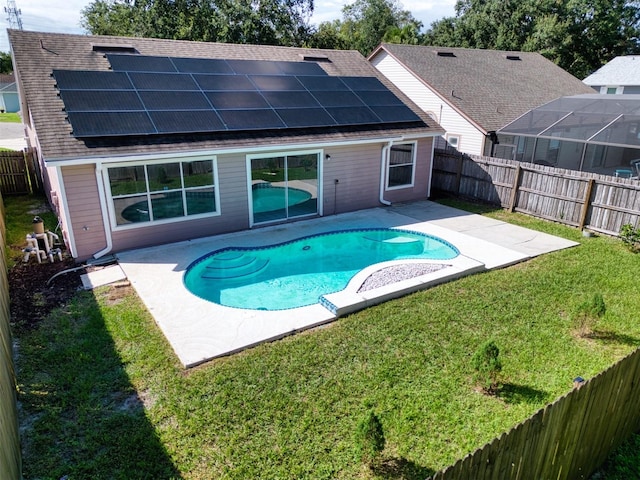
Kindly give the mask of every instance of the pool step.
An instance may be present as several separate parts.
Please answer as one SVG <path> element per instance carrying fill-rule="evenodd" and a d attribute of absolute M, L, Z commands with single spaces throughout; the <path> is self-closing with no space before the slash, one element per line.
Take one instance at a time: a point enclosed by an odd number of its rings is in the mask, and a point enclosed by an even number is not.
<path fill-rule="evenodd" d="M 269 263 L 269 259 L 262 259 L 252 256 L 242 254 L 239 256 L 224 258 L 217 258 L 212 260 L 201 275 L 201 278 L 212 280 L 222 280 L 242 278 L 254 275 L 265 269 Z"/>

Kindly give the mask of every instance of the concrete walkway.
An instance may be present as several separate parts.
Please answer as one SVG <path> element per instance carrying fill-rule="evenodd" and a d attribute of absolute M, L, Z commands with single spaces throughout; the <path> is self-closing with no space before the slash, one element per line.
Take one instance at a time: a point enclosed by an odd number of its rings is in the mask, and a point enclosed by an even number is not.
<path fill-rule="evenodd" d="M 117 255 L 119 264 L 166 337 L 184 366 L 190 367 L 219 356 L 228 355 L 252 346 L 335 320 L 341 315 L 472 273 L 511 265 L 541 254 L 578 245 L 570 241 L 427 201 L 373 209 L 241 232 L 125 252 Z M 214 250 L 234 246 L 261 246 L 289 241 L 300 237 L 338 230 L 358 228 L 395 228 L 413 230 L 443 238 L 457 247 L 461 253 L 455 260 L 445 262 L 450 266 L 424 276 L 406 280 L 359 294 L 358 289 L 366 277 L 386 264 L 370 267 L 357 274 L 344 291 L 324 296 L 335 309 L 328 309 L 319 304 L 287 310 L 274 311 L 248 310 L 225 307 L 199 298 L 187 291 L 183 284 L 184 271 L 193 261 Z"/>

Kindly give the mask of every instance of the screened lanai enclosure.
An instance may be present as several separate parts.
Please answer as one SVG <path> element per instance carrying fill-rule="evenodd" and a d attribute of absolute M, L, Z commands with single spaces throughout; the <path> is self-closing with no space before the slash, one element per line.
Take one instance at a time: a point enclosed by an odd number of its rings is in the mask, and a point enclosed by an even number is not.
<path fill-rule="evenodd" d="M 640 178 L 640 95 L 611 95 L 587 94 L 559 98 L 526 113 L 497 132 L 499 144 L 494 146 L 493 156 L 514 159 L 519 161 L 627 178 Z"/>

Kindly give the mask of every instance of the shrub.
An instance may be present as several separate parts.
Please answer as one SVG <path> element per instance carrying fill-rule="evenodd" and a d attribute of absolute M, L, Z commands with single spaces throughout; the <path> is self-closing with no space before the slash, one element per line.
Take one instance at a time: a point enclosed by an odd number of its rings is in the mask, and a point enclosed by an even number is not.
<path fill-rule="evenodd" d="M 621 228 L 620 233 L 620 237 L 625 245 L 632 251 L 636 253 L 640 251 L 640 228 L 634 228 L 634 226 L 630 224 L 624 224 Z"/>
<path fill-rule="evenodd" d="M 475 353 L 472 358 L 472 363 L 476 372 L 476 379 L 481 385 L 484 391 L 491 394 L 496 393 L 499 387 L 498 376 L 502 369 L 502 365 L 499 356 L 499 349 L 494 342 L 491 340 L 484 343 Z"/>
<path fill-rule="evenodd" d="M 603 317 L 606 312 L 606 306 L 603 297 L 600 293 L 596 293 L 590 300 L 585 301 L 579 305 L 574 316 L 574 325 L 578 333 L 582 337 L 586 337 L 592 334 L 598 320 Z"/>
<path fill-rule="evenodd" d="M 385 439 L 382 425 L 379 419 L 373 410 L 369 410 L 367 414 L 363 417 L 358 425 L 356 436 L 356 441 L 360 456 L 360 460 L 372 467 L 379 461 L 380 455 L 385 446 Z"/>

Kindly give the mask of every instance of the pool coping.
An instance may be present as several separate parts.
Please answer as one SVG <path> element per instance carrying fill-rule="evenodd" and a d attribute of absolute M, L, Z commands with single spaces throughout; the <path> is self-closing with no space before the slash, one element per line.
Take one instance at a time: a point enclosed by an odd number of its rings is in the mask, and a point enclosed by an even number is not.
<path fill-rule="evenodd" d="M 123 252 L 116 255 L 120 266 L 165 336 L 182 364 L 187 368 L 301 331 L 323 325 L 355 311 L 471 274 L 515 264 L 540 254 L 577 245 L 573 242 L 429 202 L 425 201 L 391 207 L 382 207 L 211 237 Z M 367 268 L 355 276 L 343 291 L 324 296 L 324 303 L 329 309 L 320 304 L 279 311 L 247 310 L 221 306 L 199 298 L 187 291 L 182 280 L 185 269 L 196 259 L 214 250 L 237 246 L 251 247 L 286 242 L 300 237 L 353 228 L 396 228 L 416 231 L 441 238 L 455 246 L 460 252 L 459 257 L 441 262 L 448 267 L 427 274 L 358 293 L 359 287 L 369 274 L 395 262 L 388 262 Z M 434 260 L 414 260 L 423 263 L 439 263 Z M 396 263 L 410 263 L 404 260 Z"/>

